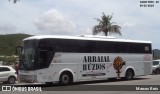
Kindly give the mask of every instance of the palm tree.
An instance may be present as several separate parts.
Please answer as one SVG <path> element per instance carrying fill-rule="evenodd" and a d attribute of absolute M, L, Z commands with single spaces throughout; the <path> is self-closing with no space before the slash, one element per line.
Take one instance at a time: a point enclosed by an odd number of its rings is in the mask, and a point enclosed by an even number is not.
<path fill-rule="evenodd" d="M 102 19 L 94 18 L 97 20 L 98 24 L 99 25 L 95 25 L 93 28 L 93 35 L 95 35 L 101 32 L 102 32 L 106 35 L 104 36 L 109 36 L 107 35 L 112 33 L 122 35 L 120 30 L 121 28 L 118 24 L 117 26 L 115 22 L 111 22 L 111 20 L 113 16 L 113 14 L 111 15 L 106 16 L 105 13 L 101 13 L 103 14 L 101 18 Z"/>
<path fill-rule="evenodd" d="M 19 1 L 21 0 L 13 0 L 13 3 L 17 3 L 15 2 Z M 9 0 L 9 1 L 10 1 L 11 0 Z"/>

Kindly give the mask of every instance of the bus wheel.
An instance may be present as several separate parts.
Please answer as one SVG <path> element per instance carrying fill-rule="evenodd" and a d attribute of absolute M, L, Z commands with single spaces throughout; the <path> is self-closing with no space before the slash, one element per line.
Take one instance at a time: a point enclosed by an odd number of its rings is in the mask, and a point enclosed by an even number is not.
<path fill-rule="evenodd" d="M 61 74 L 59 82 L 60 85 L 68 85 L 72 83 L 72 78 L 70 77 L 72 77 L 70 73 L 66 72 L 65 72 Z"/>
<path fill-rule="evenodd" d="M 125 77 L 126 80 L 130 80 L 133 79 L 134 75 L 134 73 L 132 69 L 128 69 L 126 72 Z"/>

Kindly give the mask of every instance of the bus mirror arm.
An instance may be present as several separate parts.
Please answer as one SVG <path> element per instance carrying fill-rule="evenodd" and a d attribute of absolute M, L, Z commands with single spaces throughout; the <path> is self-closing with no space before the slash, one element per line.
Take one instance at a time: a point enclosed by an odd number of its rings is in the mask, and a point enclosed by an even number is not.
<path fill-rule="evenodd" d="M 22 46 L 17 46 L 16 49 L 16 56 L 18 53 L 19 48 L 21 52 L 22 50 Z"/>

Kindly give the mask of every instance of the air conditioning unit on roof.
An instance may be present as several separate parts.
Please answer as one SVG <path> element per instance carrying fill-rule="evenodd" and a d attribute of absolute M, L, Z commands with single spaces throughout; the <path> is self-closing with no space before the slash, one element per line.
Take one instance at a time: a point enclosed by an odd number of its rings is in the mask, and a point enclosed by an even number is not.
<path fill-rule="evenodd" d="M 95 38 L 100 38 L 111 39 L 115 39 L 115 37 L 111 36 L 104 36 L 92 35 L 83 35 L 79 36 L 82 37 Z"/>

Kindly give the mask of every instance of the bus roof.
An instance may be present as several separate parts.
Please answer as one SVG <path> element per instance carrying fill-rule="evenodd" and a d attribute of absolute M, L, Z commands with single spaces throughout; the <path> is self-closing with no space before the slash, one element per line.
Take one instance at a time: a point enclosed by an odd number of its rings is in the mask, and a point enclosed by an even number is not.
<path fill-rule="evenodd" d="M 38 39 L 36 40 L 45 39 L 69 39 L 82 40 L 86 40 L 101 41 L 108 41 L 123 42 L 127 42 L 142 43 L 151 43 L 151 41 L 147 41 L 137 40 L 123 39 L 117 39 L 111 36 L 99 36 L 89 35 L 85 36 L 87 35 L 77 36 L 67 36 L 53 35 L 41 35 L 37 36 L 34 36 L 23 39 L 23 41 L 28 40 Z"/>

